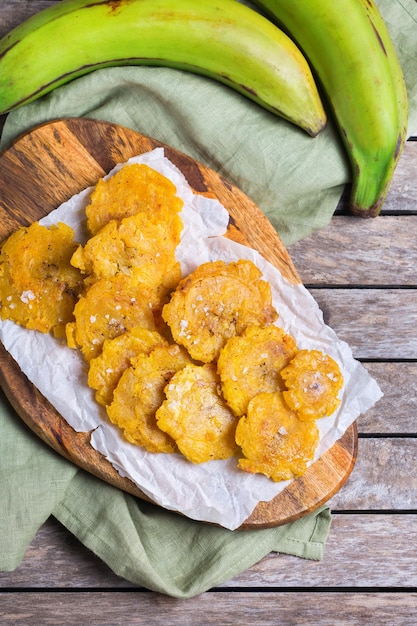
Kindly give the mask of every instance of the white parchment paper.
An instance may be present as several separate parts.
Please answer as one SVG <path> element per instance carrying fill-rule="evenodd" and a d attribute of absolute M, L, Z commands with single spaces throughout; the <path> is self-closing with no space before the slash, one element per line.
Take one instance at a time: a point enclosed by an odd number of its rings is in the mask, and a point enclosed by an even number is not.
<path fill-rule="evenodd" d="M 288 485 L 289 481 L 276 483 L 261 475 L 251 475 L 236 469 L 236 458 L 194 465 L 178 454 L 153 454 L 124 440 L 119 430 L 107 420 L 105 409 L 95 402 L 93 393 L 87 384 L 87 370 L 81 354 L 49 335 L 27 330 L 9 321 L 0 321 L 0 339 L 29 379 L 52 404 L 69 424 L 78 432 L 91 432 L 91 445 L 105 456 L 122 476 L 127 476 L 157 504 L 197 520 L 216 523 L 232 530 L 240 526 L 249 516 L 259 501 L 269 501 Z M 376 382 L 353 356 L 349 346 L 338 338 L 333 330 L 325 324 L 317 303 L 303 285 L 292 285 L 256 251 L 224 238 L 228 221 L 228 213 L 218 201 L 194 194 L 183 175 L 165 156 L 162 147 L 150 152 L 133 158 L 127 162 L 145 163 L 169 178 L 176 185 L 177 195 L 183 199 L 184 207 L 181 216 L 185 227 L 176 253 L 185 275 L 204 262 L 220 259 L 233 261 L 243 258 L 254 261 L 272 287 L 274 304 L 279 314 L 278 324 L 294 337 L 299 348 L 319 349 L 331 355 L 341 367 L 345 383 L 341 393 L 341 405 L 331 417 L 318 420 L 320 442 L 315 456 L 316 460 L 335 443 L 352 423 L 383 396 Z M 84 243 L 87 237 L 85 210 L 92 188 L 88 188 L 67 201 L 40 222 L 47 225 L 63 221 L 73 228 L 77 242 Z M 119 170 L 123 163 L 110 172 L 109 176 Z"/>

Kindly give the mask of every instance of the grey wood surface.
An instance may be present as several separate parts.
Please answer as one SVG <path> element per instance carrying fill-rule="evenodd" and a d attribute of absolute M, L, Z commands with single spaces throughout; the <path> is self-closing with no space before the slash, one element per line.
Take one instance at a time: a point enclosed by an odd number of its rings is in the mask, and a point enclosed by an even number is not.
<path fill-rule="evenodd" d="M 358 421 L 359 442 L 357 463 L 346 485 L 331 500 L 333 521 L 323 561 L 317 562 L 271 553 L 248 570 L 217 588 L 189 600 L 180 601 L 141 589 L 118 577 L 51 517 L 39 530 L 20 565 L 14 572 L 0 573 L 0 624 L 54 624 L 182 624 L 285 624 L 357 625 L 362 624 L 415 626 L 417 602 L 417 385 L 417 131 L 405 148 L 381 216 L 373 220 L 364 220 L 347 215 L 341 205 L 327 228 L 291 246 L 289 251 L 302 279 L 318 302 L 328 323 L 352 346 L 355 357 L 361 360 L 381 386 L 384 396 L 379 403 Z M 28 16 L 55 2 L 39 0 L 0 0 L 0 37 Z"/>

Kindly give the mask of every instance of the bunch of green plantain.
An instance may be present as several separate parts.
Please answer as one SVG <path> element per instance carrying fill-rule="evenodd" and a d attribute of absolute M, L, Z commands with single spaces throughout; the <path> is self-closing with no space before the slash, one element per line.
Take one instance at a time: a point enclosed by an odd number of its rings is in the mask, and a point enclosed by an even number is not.
<path fill-rule="evenodd" d="M 99 68 L 121 65 L 167 66 L 201 74 L 226 84 L 266 109 L 296 125 L 314 137 L 326 126 L 327 117 L 323 102 L 327 104 L 339 130 L 352 166 L 352 187 L 350 206 L 352 213 L 366 217 L 379 215 L 406 138 L 408 117 L 407 96 L 403 73 L 386 25 L 372 0 L 251 0 L 257 11 L 234 0 L 62 0 L 25 21 L 0 40 L 0 115 L 34 100 L 77 77 Z"/>

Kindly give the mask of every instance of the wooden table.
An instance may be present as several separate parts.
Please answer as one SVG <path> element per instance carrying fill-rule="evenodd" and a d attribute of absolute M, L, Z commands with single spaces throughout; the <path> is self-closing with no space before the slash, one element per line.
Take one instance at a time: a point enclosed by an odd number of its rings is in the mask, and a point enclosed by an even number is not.
<path fill-rule="evenodd" d="M 371 221 L 346 215 L 342 203 L 327 228 L 291 246 L 289 251 L 302 279 L 322 308 L 326 320 L 352 347 L 354 356 L 364 363 L 384 391 L 384 398 L 358 422 L 359 446 L 357 463 L 345 487 L 329 501 L 333 512 L 333 522 L 323 561 L 313 562 L 294 557 L 271 554 L 242 574 L 193 599 L 180 601 L 141 589 L 119 578 L 53 519 L 49 519 L 38 532 L 19 568 L 12 573 L 0 573 L 0 624 L 129 624 L 256 624 L 335 624 L 416 625 L 417 614 L 417 355 L 417 131 L 407 143 L 381 216 Z M 39 0 L 0 0 L 0 37 L 31 14 L 55 2 Z"/>

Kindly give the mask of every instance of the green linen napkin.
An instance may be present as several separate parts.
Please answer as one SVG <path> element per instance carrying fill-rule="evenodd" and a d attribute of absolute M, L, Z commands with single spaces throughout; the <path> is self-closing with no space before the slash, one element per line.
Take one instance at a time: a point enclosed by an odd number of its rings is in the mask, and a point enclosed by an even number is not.
<path fill-rule="evenodd" d="M 350 167 L 332 122 L 319 137 L 313 139 L 222 85 L 203 77 L 165 68 L 128 67 L 102 69 L 58 89 L 47 96 L 10 114 L 6 121 L 0 147 L 5 148 L 18 136 L 40 123 L 61 117 L 82 116 L 118 123 L 156 138 L 185 152 L 216 170 L 247 193 L 267 215 L 287 245 L 323 227 L 329 222 L 345 185 L 350 179 Z M 231 531 L 193 521 L 134 498 L 96 479 L 63 459 L 36 438 L 16 415 L 5 398 L 0 396 L 0 570 L 11 571 L 19 565 L 30 542 L 43 522 L 52 514 L 117 574 L 134 583 L 176 597 L 191 597 L 232 578 L 272 551 L 291 554 L 310 559 L 321 560 L 331 521 L 330 509 L 325 506 L 301 520 L 275 529 L 247 532 Z M 404 70 L 409 94 L 411 132 L 417 128 L 417 3 L 413 0 L 376 0 L 397 46 Z"/>
<path fill-rule="evenodd" d="M 325 505 L 312 514 L 295 522 L 273 529 L 249 531 L 231 531 L 212 525 L 196 522 L 131 496 L 103 482 L 71 464 L 41 442 L 18 417 L 0 391 L 0 571 L 12 571 L 19 565 L 29 544 L 42 524 L 51 514 L 64 525 L 86 546 L 103 560 L 116 574 L 137 585 L 175 597 L 188 598 L 199 594 L 234 577 L 272 551 L 284 553 L 315 560 L 321 560 L 331 521 L 330 509 Z"/>

